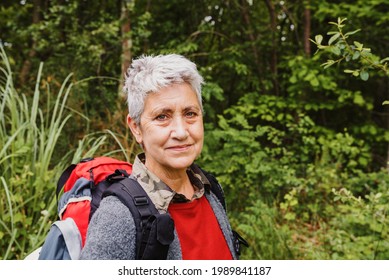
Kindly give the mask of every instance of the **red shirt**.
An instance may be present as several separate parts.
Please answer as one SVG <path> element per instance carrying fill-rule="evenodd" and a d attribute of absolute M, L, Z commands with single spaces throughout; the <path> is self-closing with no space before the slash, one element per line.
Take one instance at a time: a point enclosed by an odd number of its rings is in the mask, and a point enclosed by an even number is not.
<path fill-rule="evenodd" d="M 233 259 L 224 236 L 213 211 L 208 201 L 204 195 L 202 197 L 193 201 L 185 203 L 170 203 L 168 210 L 175 223 L 175 226 L 181 245 L 183 260 L 227 260 Z"/>

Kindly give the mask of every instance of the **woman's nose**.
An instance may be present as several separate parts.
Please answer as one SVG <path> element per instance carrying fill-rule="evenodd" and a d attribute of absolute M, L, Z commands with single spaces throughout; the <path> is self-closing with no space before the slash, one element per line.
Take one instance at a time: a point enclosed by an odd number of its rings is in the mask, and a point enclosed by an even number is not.
<path fill-rule="evenodd" d="M 177 139 L 182 140 L 186 139 L 189 135 L 188 128 L 188 126 L 185 120 L 181 117 L 176 117 L 172 123 L 172 131 L 171 133 L 172 137 Z"/>

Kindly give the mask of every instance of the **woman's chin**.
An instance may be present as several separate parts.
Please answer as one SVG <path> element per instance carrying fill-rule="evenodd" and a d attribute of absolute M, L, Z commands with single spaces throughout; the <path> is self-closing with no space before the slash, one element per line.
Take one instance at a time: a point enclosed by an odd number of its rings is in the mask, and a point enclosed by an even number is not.
<path fill-rule="evenodd" d="M 166 158 L 166 162 L 168 163 L 169 169 L 185 170 L 190 166 L 191 166 L 195 159 L 195 157 L 191 156 L 187 156 L 183 157 L 180 157 Z"/>

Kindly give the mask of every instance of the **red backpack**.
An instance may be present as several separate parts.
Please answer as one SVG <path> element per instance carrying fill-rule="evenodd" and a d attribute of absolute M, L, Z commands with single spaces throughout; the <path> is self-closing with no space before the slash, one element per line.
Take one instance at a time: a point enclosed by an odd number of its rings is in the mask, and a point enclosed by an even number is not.
<path fill-rule="evenodd" d="M 56 193 L 57 199 L 62 189 L 64 193 L 71 193 L 73 188 L 76 184 L 77 180 L 83 178 L 89 181 L 90 195 L 83 196 L 76 193 L 74 197 L 70 197 L 65 204 L 59 203 L 58 209 L 58 213 L 60 220 L 64 220 L 69 217 L 73 219 L 81 234 L 82 246 L 85 244 L 86 234 L 90 219 L 100 204 L 102 193 L 107 189 L 110 184 L 106 179 L 118 170 L 122 172 L 123 176 L 131 174 L 132 170 L 132 164 L 109 157 L 98 157 L 96 158 L 86 158 L 81 160 L 80 163 L 70 165 L 62 174 L 58 180 Z"/>

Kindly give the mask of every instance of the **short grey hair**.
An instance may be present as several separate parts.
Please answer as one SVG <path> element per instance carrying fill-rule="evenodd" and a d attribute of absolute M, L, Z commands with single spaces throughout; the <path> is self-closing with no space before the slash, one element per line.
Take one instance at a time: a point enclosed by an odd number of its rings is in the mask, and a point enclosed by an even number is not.
<path fill-rule="evenodd" d="M 145 99 L 148 94 L 157 92 L 161 89 L 170 85 L 180 83 L 188 83 L 196 93 L 200 106 L 203 111 L 201 93 L 201 87 L 204 82 L 203 78 L 199 73 L 195 64 L 183 56 L 175 54 L 148 56 L 144 55 L 132 61 L 132 63 L 127 72 L 124 88 L 123 89 L 127 95 L 127 103 L 130 117 L 138 124 L 140 124 L 140 117 L 143 112 Z"/>

